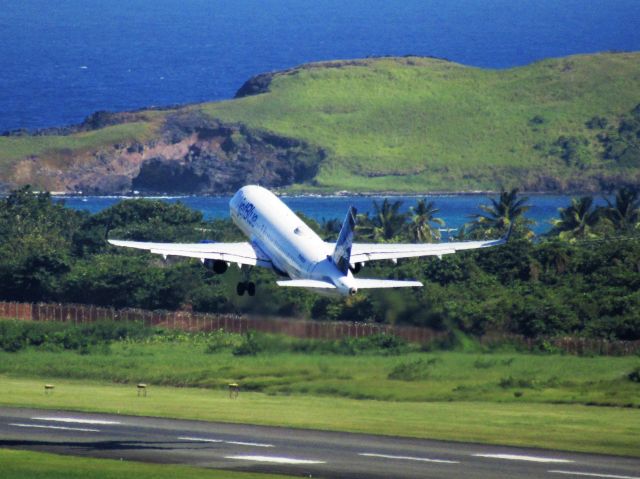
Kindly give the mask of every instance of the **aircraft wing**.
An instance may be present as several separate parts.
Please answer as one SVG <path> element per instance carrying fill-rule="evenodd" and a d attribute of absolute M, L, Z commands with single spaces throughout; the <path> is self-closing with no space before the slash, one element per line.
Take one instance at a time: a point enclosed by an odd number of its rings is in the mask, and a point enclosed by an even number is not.
<path fill-rule="evenodd" d="M 436 243 L 406 244 L 397 244 L 389 243 L 379 244 L 353 243 L 351 253 L 350 262 L 352 265 L 369 261 L 380 260 L 391 260 L 403 258 L 427 256 L 436 256 L 440 257 L 447 254 L 452 254 L 458 251 L 491 247 L 500 245 L 506 243 L 508 236 L 497 240 Z"/>
<path fill-rule="evenodd" d="M 424 285 L 421 282 L 415 281 L 378 279 L 373 278 L 369 279 L 353 278 L 352 281 L 354 286 L 359 289 L 395 288 L 408 287 L 420 287 Z M 296 287 L 316 289 L 336 289 L 335 285 L 327 281 L 304 279 L 298 279 L 294 280 L 285 280 L 277 281 L 278 286 Z"/>
<path fill-rule="evenodd" d="M 152 253 L 161 255 L 165 257 L 170 256 L 178 256 L 196 258 L 203 260 L 207 259 L 218 260 L 245 265 L 257 266 L 272 267 L 272 262 L 260 249 L 255 247 L 250 242 L 224 243 L 164 243 L 142 242 L 122 240 L 107 240 L 111 244 L 117 246 L 146 250 Z"/>

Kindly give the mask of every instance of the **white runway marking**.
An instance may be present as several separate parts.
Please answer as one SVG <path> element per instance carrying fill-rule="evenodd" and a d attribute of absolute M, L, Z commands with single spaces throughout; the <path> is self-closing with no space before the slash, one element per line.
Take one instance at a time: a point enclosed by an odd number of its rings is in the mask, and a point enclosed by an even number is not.
<path fill-rule="evenodd" d="M 199 442 L 222 443 L 229 444 L 245 446 L 253 447 L 257 447 L 270 448 L 275 446 L 271 444 L 257 443 L 249 442 L 233 441 L 229 441 L 218 439 L 213 439 L 193 437 L 178 437 L 179 440 L 183 440 Z"/>
<path fill-rule="evenodd" d="M 179 440 L 194 441 L 199 442 L 220 443 L 224 442 L 224 441 L 216 439 L 212 439 L 193 437 L 178 437 Z"/>
<path fill-rule="evenodd" d="M 519 455 L 507 454 L 473 454 L 474 457 L 493 458 L 497 459 L 514 460 L 545 463 L 571 463 L 575 461 L 571 460 L 533 456 Z"/>
<path fill-rule="evenodd" d="M 270 444 L 256 443 L 249 442 L 231 441 L 223 441 L 228 444 L 247 446 L 270 448 L 275 446 Z"/>
<path fill-rule="evenodd" d="M 266 456 L 252 455 L 236 455 L 232 456 L 224 456 L 228 459 L 242 460 L 271 463 L 284 464 L 325 464 L 326 461 L 299 459 L 283 457 Z"/>
<path fill-rule="evenodd" d="M 460 462 L 458 461 L 446 460 L 425 458 L 408 456 L 401 456 L 389 455 L 373 453 L 359 453 L 360 456 L 373 457 L 389 459 L 406 460 L 415 461 L 436 463 L 457 464 Z"/>
<path fill-rule="evenodd" d="M 31 424 L 11 423 L 10 426 L 22 427 L 27 428 L 40 428 L 44 429 L 67 430 L 72 431 L 91 432 L 101 432 L 97 429 L 81 428 L 77 428 L 61 426 L 51 426 Z"/>
<path fill-rule="evenodd" d="M 122 423 L 118 421 L 101 420 L 95 419 L 85 419 L 66 417 L 33 417 L 32 420 L 69 423 L 87 424 L 102 425 L 118 425 Z"/>
<path fill-rule="evenodd" d="M 610 479 L 640 479 L 640 476 L 625 476 L 621 475 L 601 474 L 592 473 L 575 471 L 551 470 L 550 469 L 549 473 L 582 476 L 603 478 Z"/>

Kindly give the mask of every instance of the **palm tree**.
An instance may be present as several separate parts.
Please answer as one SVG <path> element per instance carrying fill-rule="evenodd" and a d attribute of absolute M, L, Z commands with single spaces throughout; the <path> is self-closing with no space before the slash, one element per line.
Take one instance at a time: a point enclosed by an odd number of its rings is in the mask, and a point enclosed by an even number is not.
<path fill-rule="evenodd" d="M 356 218 L 356 223 L 355 230 L 356 234 L 360 240 L 365 239 L 370 240 L 374 240 L 376 235 L 375 227 L 371 218 L 368 212 L 363 214 L 358 214 Z"/>
<path fill-rule="evenodd" d="M 323 236 L 325 240 L 333 240 L 337 239 L 339 233 L 342 225 L 342 223 L 339 219 L 336 218 L 328 220 L 323 220 L 321 224 L 321 229 Z"/>
<path fill-rule="evenodd" d="M 605 198 L 608 206 L 603 209 L 602 213 L 605 218 L 610 221 L 616 230 L 624 232 L 630 232 L 636 229 L 640 229 L 640 194 L 637 188 L 625 187 L 621 187 L 617 192 L 615 196 L 615 202 L 613 203 L 608 199 Z"/>
<path fill-rule="evenodd" d="M 598 236 L 593 231 L 600 217 L 600 213 L 597 209 L 593 209 L 593 197 L 586 196 L 579 199 L 573 198 L 570 205 L 566 208 L 559 208 L 560 218 L 552 221 L 553 226 L 552 233 L 557 233 L 559 238 L 574 241 L 577 239 L 594 238 Z"/>
<path fill-rule="evenodd" d="M 406 214 L 398 212 L 403 202 L 399 200 L 392 203 L 385 197 L 381 205 L 374 200 L 374 214 L 371 220 L 373 228 L 373 235 L 375 240 L 390 240 L 399 234 L 403 227 L 406 219 Z"/>
<path fill-rule="evenodd" d="M 426 199 L 420 199 L 415 207 L 410 207 L 411 215 L 410 221 L 408 228 L 413 241 L 420 242 L 429 242 L 440 240 L 440 232 L 438 228 L 431 223 L 442 227 L 445 223 L 441 218 L 436 218 L 435 215 L 439 210 L 431 200 L 427 203 Z"/>
<path fill-rule="evenodd" d="M 525 230 L 521 232 L 525 237 L 529 237 L 533 236 L 533 232 L 527 227 L 535 222 L 524 217 L 524 213 L 532 207 L 526 204 L 529 200 L 527 196 L 518 198 L 518 189 L 514 188 L 508 192 L 503 190 L 498 199 L 491 199 L 491 205 L 480 205 L 480 209 L 485 213 L 483 214 L 472 215 L 475 219 L 470 223 L 469 233 L 482 236 L 491 237 L 499 236 L 505 234 L 512 224 L 520 224 Z"/>

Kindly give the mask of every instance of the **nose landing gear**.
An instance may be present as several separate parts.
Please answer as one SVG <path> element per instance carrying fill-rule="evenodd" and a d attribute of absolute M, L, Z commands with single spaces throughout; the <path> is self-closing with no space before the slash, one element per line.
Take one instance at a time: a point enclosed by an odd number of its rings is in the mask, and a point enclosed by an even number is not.
<path fill-rule="evenodd" d="M 255 296 L 256 288 L 256 284 L 250 281 L 242 281 L 244 282 L 239 282 L 237 285 L 236 291 L 239 296 L 243 296 L 246 291 L 249 296 Z"/>

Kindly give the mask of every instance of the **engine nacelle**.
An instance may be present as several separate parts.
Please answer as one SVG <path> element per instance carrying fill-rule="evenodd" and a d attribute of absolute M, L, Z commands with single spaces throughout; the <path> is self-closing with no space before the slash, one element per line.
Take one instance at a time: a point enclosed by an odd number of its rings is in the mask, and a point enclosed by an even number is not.
<path fill-rule="evenodd" d="M 205 259 L 204 264 L 206 268 L 211 270 L 217 274 L 222 274 L 226 272 L 228 268 L 228 263 L 224 261 L 220 260 Z"/>

